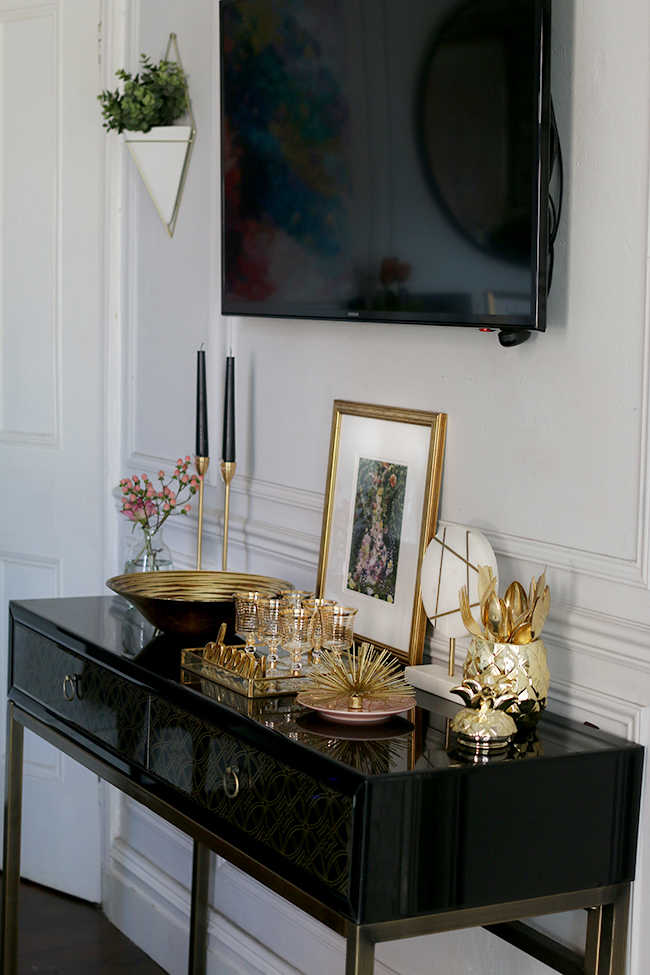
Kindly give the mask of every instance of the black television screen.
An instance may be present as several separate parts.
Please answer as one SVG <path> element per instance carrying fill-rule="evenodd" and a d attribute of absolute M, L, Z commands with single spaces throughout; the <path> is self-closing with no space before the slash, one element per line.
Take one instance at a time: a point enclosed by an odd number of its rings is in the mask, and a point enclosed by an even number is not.
<path fill-rule="evenodd" d="M 548 247 L 549 61 L 550 0 L 221 0 L 223 230 L 223 310 L 225 314 L 475 326 L 544 330 Z"/>

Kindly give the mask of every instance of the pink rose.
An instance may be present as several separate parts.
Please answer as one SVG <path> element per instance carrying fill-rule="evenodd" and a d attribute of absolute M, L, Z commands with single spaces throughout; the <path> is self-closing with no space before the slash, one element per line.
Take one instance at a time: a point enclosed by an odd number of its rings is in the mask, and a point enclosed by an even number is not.
<path fill-rule="evenodd" d="M 190 504 L 186 504 L 183 510 L 187 513 L 191 510 L 191 506 Z"/>
<path fill-rule="evenodd" d="M 124 505 L 124 512 L 129 519 L 134 522 L 145 522 L 151 515 L 155 514 L 156 508 L 151 502 L 144 502 L 140 499 L 136 499 L 136 503 L 129 505 L 128 509 Z"/>

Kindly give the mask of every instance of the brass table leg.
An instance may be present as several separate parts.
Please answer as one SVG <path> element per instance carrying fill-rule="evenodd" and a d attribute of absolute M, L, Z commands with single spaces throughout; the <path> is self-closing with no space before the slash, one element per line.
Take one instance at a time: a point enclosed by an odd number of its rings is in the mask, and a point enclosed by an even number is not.
<path fill-rule="evenodd" d="M 207 937 L 208 906 L 210 871 L 210 850 L 194 839 L 193 844 L 193 857 L 190 925 L 188 975 L 206 975 Z"/>
<path fill-rule="evenodd" d="M 23 752 L 24 728 L 13 717 L 13 703 L 7 702 L 7 729 L 6 754 L 4 829 L 4 865 L 2 875 L 2 922 L 0 948 L 1 969 L 4 975 L 16 975 L 17 969 L 18 939 L 18 915 L 20 870 Z"/>
<path fill-rule="evenodd" d="M 585 975 L 624 975 L 627 944 L 630 889 L 628 884 L 614 903 L 607 904 L 589 909 L 585 955 Z"/>
<path fill-rule="evenodd" d="M 373 975 L 375 947 L 374 943 L 365 932 L 363 927 L 347 922 L 347 933 L 346 966 L 345 975 Z"/>

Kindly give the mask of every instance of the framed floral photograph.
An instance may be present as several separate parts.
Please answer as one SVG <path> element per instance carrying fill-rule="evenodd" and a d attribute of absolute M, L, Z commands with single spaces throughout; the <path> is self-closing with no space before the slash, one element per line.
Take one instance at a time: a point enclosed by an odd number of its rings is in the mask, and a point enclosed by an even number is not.
<path fill-rule="evenodd" d="M 334 405 L 317 585 L 318 595 L 356 609 L 355 638 L 390 650 L 404 663 L 419 664 L 422 658 L 426 617 L 420 594 L 420 566 L 428 544 L 436 531 L 446 428 L 446 414 L 371 405 L 337 400 Z"/>

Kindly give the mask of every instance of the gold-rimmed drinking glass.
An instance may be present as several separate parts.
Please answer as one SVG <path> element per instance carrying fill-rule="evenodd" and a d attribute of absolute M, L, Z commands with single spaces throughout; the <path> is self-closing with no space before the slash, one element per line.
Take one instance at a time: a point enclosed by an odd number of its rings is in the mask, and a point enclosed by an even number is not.
<path fill-rule="evenodd" d="M 283 647 L 290 655 L 292 672 L 298 673 L 302 666 L 302 654 L 309 651 L 313 644 L 313 614 L 308 610 L 298 606 L 286 607 L 280 609 L 281 627 L 281 643 Z"/>
<path fill-rule="evenodd" d="M 245 640 L 245 648 L 247 652 L 252 652 L 255 645 L 259 626 L 258 609 L 258 604 L 261 594 L 256 591 L 235 591 L 233 595 L 235 606 L 235 627 L 237 634 Z"/>
<path fill-rule="evenodd" d="M 336 657 L 340 658 L 343 652 L 352 649 L 354 625 L 357 609 L 338 605 L 324 606 L 321 610 L 321 617 L 323 630 L 322 645 Z"/>
<path fill-rule="evenodd" d="M 269 667 L 274 668 L 278 659 L 278 647 L 280 640 L 281 619 L 280 617 L 281 601 L 278 597 L 260 596 L 257 601 L 258 619 L 258 636 L 266 643 L 269 648 L 268 663 Z"/>
<path fill-rule="evenodd" d="M 336 600 L 332 600 L 312 597 L 303 600 L 302 605 L 312 613 L 313 625 L 313 656 L 317 659 L 319 658 L 323 642 L 323 628 L 322 611 L 325 607 L 338 605 Z"/>
<path fill-rule="evenodd" d="M 299 590 L 280 590 L 278 593 L 278 598 L 282 599 L 283 608 L 294 606 L 301 607 L 303 599 L 313 598 L 315 594 L 311 592 Z"/>

